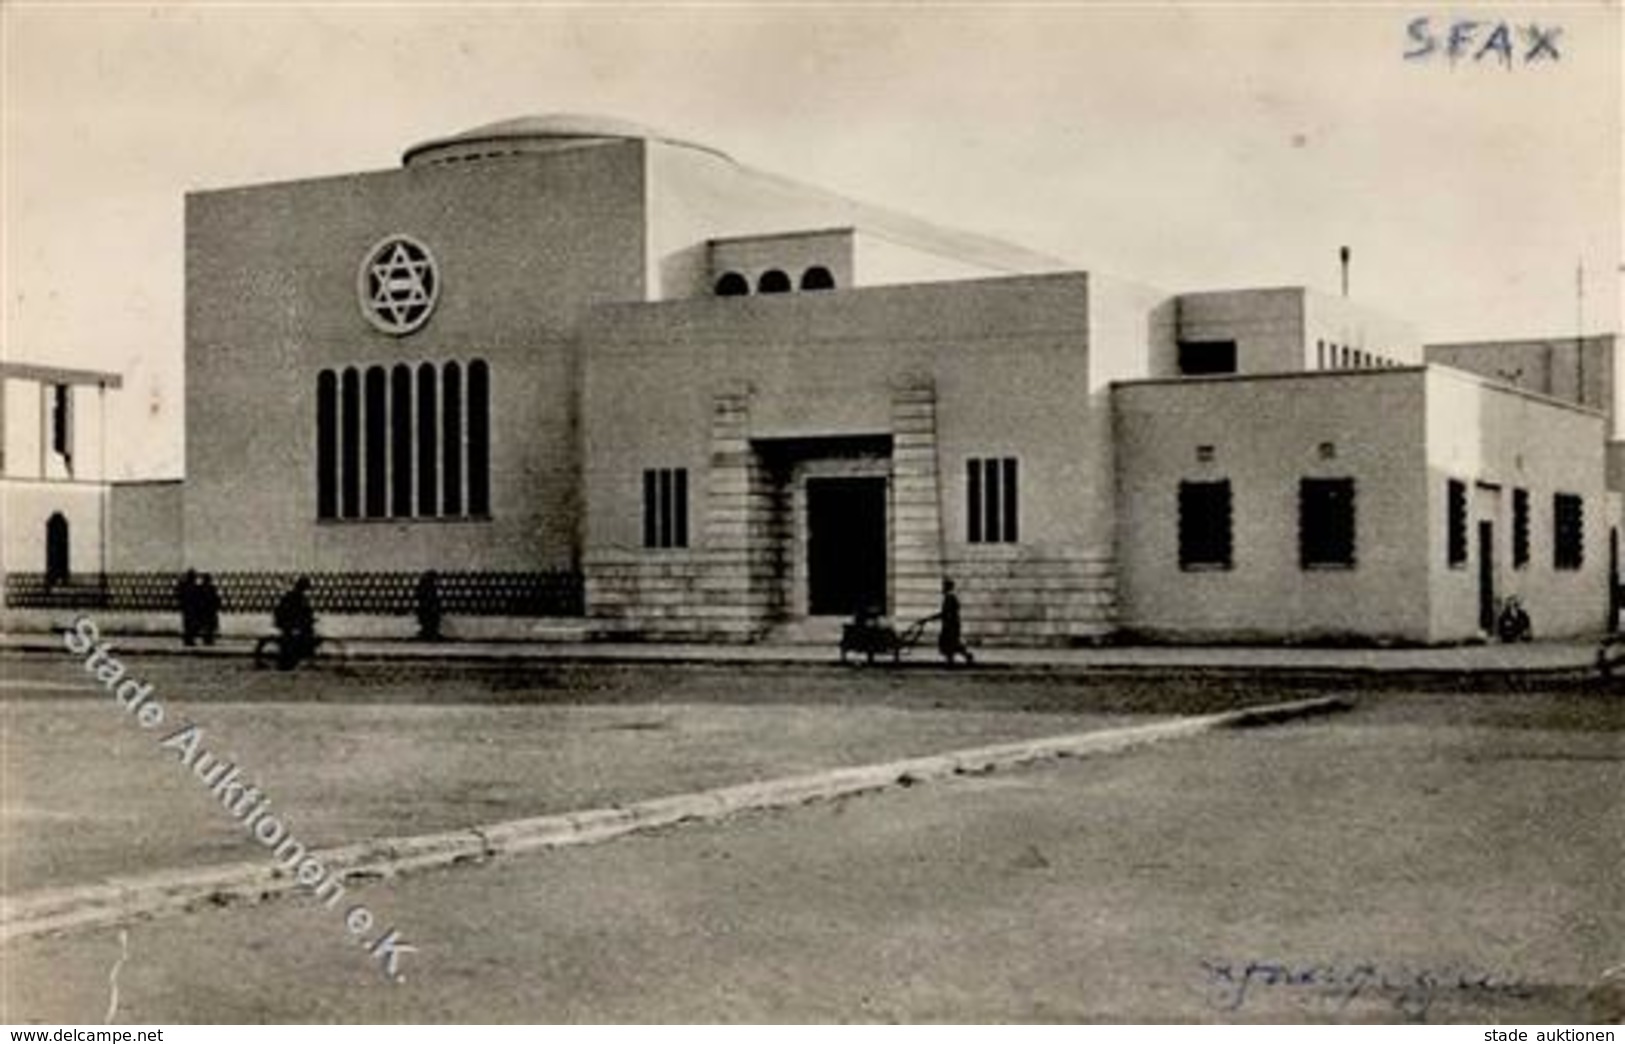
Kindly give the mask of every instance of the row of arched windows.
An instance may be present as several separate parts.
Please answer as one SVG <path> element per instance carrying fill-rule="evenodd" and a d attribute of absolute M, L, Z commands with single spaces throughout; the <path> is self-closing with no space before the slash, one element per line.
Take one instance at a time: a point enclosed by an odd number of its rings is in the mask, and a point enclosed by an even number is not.
<path fill-rule="evenodd" d="M 473 360 L 464 371 L 459 363 L 381 366 L 320 371 L 317 384 L 317 514 L 320 519 L 483 517 L 490 513 L 490 371 L 484 360 Z"/>
<path fill-rule="evenodd" d="M 791 276 L 781 269 L 774 268 L 763 272 L 757 280 L 755 292 L 759 294 L 789 293 L 797 288 Z M 715 283 L 714 289 L 716 296 L 744 296 L 752 293 L 751 283 L 746 276 L 738 272 L 729 271 L 722 274 Z M 832 272 L 824 266 L 816 265 L 808 268 L 801 275 L 799 285 L 800 291 L 819 291 L 835 289 L 836 284 Z"/>

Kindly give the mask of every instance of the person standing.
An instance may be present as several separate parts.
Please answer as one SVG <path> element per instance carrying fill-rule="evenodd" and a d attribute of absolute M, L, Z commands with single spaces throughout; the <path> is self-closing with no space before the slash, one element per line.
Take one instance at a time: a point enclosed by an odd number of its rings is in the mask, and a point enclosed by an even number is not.
<path fill-rule="evenodd" d="M 188 569 L 177 583 L 174 590 L 174 596 L 181 619 L 181 625 L 183 644 L 189 648 L 194 645 L 199 633 L 199 586 L 198 575 L 194 569 Z"/>
<path fill-rule="evenodd" d="M 311 581 L 302 575 L 279 601 L 273 613 L 273 623 L 279 633 L 279 650 L 278 665 L 280 669 L 291 670 L 301 660 L 313 655 L 316 647 L 315 614 L 308 597 Z"/>
<path fill-rule="evenodd" d="M 428 570 L 421 575 L 416 588 L 416 612 L 419 628 L 418 639 L 424 641 L 439 641 L 442 636 L 441 628 L 443 615 L 436 570 Z"/>
<path fill-rule="evenodd" d="M 205 646 L 212 646 L 219 634 L 222 600 L 211 574 L 202 574 L 195 593 L 195 611 L 197 619 L 197 630 Z"/>

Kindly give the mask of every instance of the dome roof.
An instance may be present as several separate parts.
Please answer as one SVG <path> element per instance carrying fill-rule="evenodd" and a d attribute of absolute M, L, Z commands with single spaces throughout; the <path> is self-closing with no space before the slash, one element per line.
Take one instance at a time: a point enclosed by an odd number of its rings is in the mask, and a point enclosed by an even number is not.
<path fill-rule="evenodd" d="M 687 139 L 679 138 L 633 122 L 603 116 L 576 114 L 544 114 L 523 116 L 483 125 L 460 133 L 415 144 L 406 150 L 402 158 L 403 165 L 412 166 L 458 159 L 468 160 L 500 155 L 548 151 L 559 146 L 583 141 L 622 140 L 654 141 L 707 152 L 728 159 L 727 155 L 719 150 Z"/>

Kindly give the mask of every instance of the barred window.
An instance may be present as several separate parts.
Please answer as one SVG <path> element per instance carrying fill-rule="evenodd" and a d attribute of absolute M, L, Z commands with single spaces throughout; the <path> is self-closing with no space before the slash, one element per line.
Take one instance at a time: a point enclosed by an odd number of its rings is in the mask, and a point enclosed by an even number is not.
<path fill-rule="evenodd" d="M 1584 551 L 1584 506 L 1582 497 L 1574 494 L 1556 493 L 1553 499 L 1553 534 L 1554 568 L 1558 570 L 1571 571 L 1580 569 L 1583 565 Z"/>
<path fill-rule="evenodd" d="M 1351 568 L 1355 565 L 1356 528 L 1355 523 L 1355 484 L 1353 479 L 1305 479 L 1300 481 L 1299 523 L 1300 565 L 1302 569 Z"/>
<path fill-rule="evenodd" d="M 1017 543 L 1019 538 L 1017 459 L 1012 457 L 998 458 L 971 458 L 967 460 L 967 538 L 969 543 Z"/>
<path fill-rule="evenodd" d="M 1452 567 L 1464 567 L 1468 559 L 1467 487 L 1465 483 L 1459 480 L 1452 479 L 1447 481 L 1447 562 Z"/>
<path fill-rule="evenodd" d="M 1519 488 L 1513 490 L 1512 503 L 1512 564 L 1515 569 L 1522 569 L 1528 566 L 1530 558 L 1530 503 L 1528 490 Z"/>
<path fill-rule="evenodd" d="M 1178 493 L 1178 535 L 1180 568 L 1187 570 L 1228 569 L 1232 567 L 1233 530 L 1231 483 L 1227 480 L 1195 482 L 1180 482 Z"/>
<path fill-rule="evenodd" d="M 686 468 L 646 469 L 643 473 L 643 534 L 645 548 L 686 548 L 688 544 L 688 473 Z"/>
<path fill-rule="evenodd" d="M 318 372 L 316 392 L 316 498 L 318 519 L 480 517 L 489 513 L 489 371 L 485 362 L 477 359 L 469 365 L 466 387 L 459 363 L 373 366 L 363 373 L 354 368 Z"/>

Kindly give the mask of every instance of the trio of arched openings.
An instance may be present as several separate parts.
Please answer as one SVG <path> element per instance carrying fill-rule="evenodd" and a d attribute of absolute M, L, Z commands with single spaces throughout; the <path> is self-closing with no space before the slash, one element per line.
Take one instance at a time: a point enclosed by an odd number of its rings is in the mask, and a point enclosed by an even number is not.
<path fill-rule="evenodd" d="M 764 272 L 758 277 L 754 292 L 760 294 L 790 293 L 797 288 L 790 275 L 781 269 L 773 268 Z M 799 286 L 800 291 L 822 291 L 835 289 L 836 284 L 833 274 L 827 267 L 816 265 L 808 268 L 800 275 Z M 744 296 L 752 293 L 752 286 L 749 279 L 739 272 L 729 271 L 719 276 L 714 285 L 715 296 Z"/>

